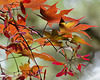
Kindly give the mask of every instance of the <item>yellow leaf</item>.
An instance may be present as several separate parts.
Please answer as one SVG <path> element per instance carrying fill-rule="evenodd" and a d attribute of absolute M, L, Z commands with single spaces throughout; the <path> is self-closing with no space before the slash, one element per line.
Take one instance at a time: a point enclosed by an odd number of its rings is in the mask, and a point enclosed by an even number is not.
<path fill-rule="evenodd" d="M 85 44 L 90 46 L 92 46 L 83 40 L 85 39 L 82 39 L 79 37 L 75 35 L 73 35 L 72 41 L 78 43 Z"/>

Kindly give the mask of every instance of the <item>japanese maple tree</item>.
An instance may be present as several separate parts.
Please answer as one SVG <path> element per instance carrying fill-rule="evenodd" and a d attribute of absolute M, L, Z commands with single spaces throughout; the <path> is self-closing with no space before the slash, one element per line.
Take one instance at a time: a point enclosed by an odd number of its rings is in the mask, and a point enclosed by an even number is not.
<path fill-rule="evenodd" d="M 47 69 L 44 68 L 48 67 L 50 66 L 47 66 L 38 64 L 38 60 L 36 60 L 37 57 L 44 60 L 44 61 L 53 62 L 51 63 L 58 66 L 62 66 L 62 69 L 57 72 L 56 77 L 59 77 L 65 75 L 67 78 L 67 75 L 74 76 L 76 76 L 77 72 L 75 72 L 76 70 L 80 72 L 81 72 L 82 65 L 84 68 L 85 66 L 83 63 L 79 62 L 77 62 L 78 59 L 89 61 L 90 59 L 88 58 L 89 54 L 85 55 L 80 55 L 82 54 L 77 51 L 81 49 L 81 43 L 82 45 L 84 44 L 88 46 L 91 46 L 91 44 L 87 43 L 78 33 L 85 35 L 91 39 L 90 36 L 84 31 L 87 30 L 89 28 L 94 27 L 98 27 L 94 25 L 80 24 L 78 24 L 83 17 L 79 19 L 75 19 L 70 17 L 67 17 L 68 13 L 69 13 L 74 9 L 65 10 L 61 10 L 55 6 L 59 3 L 57 2 L 52 5 L 44 3 L 48 0 L 0 0 L 0 20 L 4 22 L 1 24 L 0 22 L 0 33 L 10 41 L 8 42 L 4 42 L 8 44 L 6 45 L 1 45 L 0 43 L 0 49 L 1 49 L 5 50 L 6 58 L 6 60 L 10 59 L 9 55 L 11 54 L 14 59 L 17 69 L 17 70 L 16 80 L 25 80 L 28 76 L 30 80 L 32 80 L 32 77 L 38 78 L 40 80 L 49 80 L 47 79 L 46 79 L 46 75 L 50 75 L 46 73 Z M 30 14 L 27 14 L 26 9 L 27 8 L 33 9 L 32 10 L 36 17 L 37 16 L 46 21 L 47 23 L 42 31 L 43 33 L 40 32 L 37 30 L 33 28 L 38 26 L 26 26 L 26 22 L 27 18 Z M 63 56 L 64 60 L 62 63 L 59 58 L 59 61 L 58 61 L 53 57 L 47 53 L 46 52 L 42 52 L 40 53 L 38 49 L 36 48 L 41 47 L 42 50 L 45 46 L 52 46 L 56 52 Z M 17 63 L 16 57 L 12 54 L 14 53 L 16 54 L 20 57 L 17 58 L 23 57 L 27 57 L 29 59 L 28 60 L 24 65 L 23 63 L 19 66 Z M 12 76 L 6 73 L 6 71 L 1 64 L 2 80 L 12 80 Z M 52 26 L 55 22 L 56 23 L 60 26 L 58 26 L 59 30 L 58 29 L 54 29 Z M 70 58 L 66 51 L 66 50 L 70 50 L 71 52 L 71 56 Z M 30 60 L 31 60 L 36 64 L 32 66 L 30 66 Z M 37 47 L 30 46 L 35 43 L 39 43 Z M 50 31 L 47 31 L 45 27 L 50 26 Z M 39 38 L 33 38 L 34 35 L 37 35 L 41 37 Z M 39 14 L 35 13 L 35 10 L 37 10 L 41 13 Z M 13 15 L 14 11 L 17 12 L 15 17 L 14 15 Z M 76 61 L 77 63 L 73 63 Z M 22 13 L 18 12 L 21 11 Z M 72 33 L 77 33 L 75 34 Z M 74 44 L 72 45 L 69 44 Z M 59 14 L 58 12 L 59 10 Z M 73 66 L 74 64 L 74 68 Z"/>

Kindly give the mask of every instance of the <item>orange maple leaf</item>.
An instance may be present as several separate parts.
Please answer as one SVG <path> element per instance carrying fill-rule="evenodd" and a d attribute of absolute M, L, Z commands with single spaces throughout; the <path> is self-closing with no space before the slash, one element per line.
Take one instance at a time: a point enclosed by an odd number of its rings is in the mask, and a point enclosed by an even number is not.
<path fill-rule="evenodd" d="M 21 72 L 22 70 L 22 77 L 23 75 L 26 79 L 28 76 L 32 76 L 40 79 L 39 72 L 39 68 L 41 70 L 45 67 L 47 66 L 43 66 L 37 65 L 39 66 L 35 65 L 31 67 L 30 68 L 29 63 L 25 63 L 23 66 L 23 63 L 20 67 L 19 65 Z M 41 73 L 43 73 L 42 71 Z"/>
<path fill-rule="evenodd" d="M 46 39 L 48 38 L 44 37 L 42 38 L 41 38 L 34 40 L 34 42 L 38 42 L 38 44 L 40 44 L 42 50 L 42 46 L 52 46 L 53 43 L 53 46 L 62 46 L 63 45 L 62 42 L 55 42 L 57 41 L 53 42 L 51 40 L 52 44 L 47 40 Z"/>
<path fill-rule="evenodd" d="M 63 43 L 62 40 L 68 40 L 68 38 L 65 37 L 63 37 L 63 35 L 60 35 L 56 29 L 52 29 L 52 31 L 51 32 L 44 31 L 44 35 L 46 36 L 38 39 L 34 40 L 34 42 L 38 42 L 40 44 L 40 46 L 58 46 L 58 47 L 63 47 Z M 52 42 L 50 43 L 50 42 Z M 53 43 L 51 44 L 51 43 Z M 48 39 L 48 40 L 47 39 Z M 50 40 L 50 41 L 49 41 Z"/>
<path fill-rule="evenodd" d="M 62 35 L 59 35 L 56 29 L 53 29 L 51 33 L 46 31 L 44 31 L 44 35 L 47 36 L 43 38 L 47 39 L 48 37 L 50 40 L 56 42 L 54 41 L 58 42 L 56 41 L 61 40 L 63 39 Z"/>
<path fill-rule="evenodd" d="M 13 4 L 8 3 L 10 4 L 5 4 L 3 7 L 4 12 L 5 11 L 8 11 L 10 9 L 11 10 L 13 8 L 17 8 L 19 5 L 19 3 L 11 3 Z M 0 8 L 1 10 L 3 9 L 1 8 Z"/>
<path fill-rule="evenodd" d="M 57 10 L 58 8 L 56 7 L 56 4 L 59 2 L 56 3 L 48 8 L 47 10 L 44 6 L 42 6 L 40 7 L 40 13 L 41 13 L 41 15 L 37 15 L 48 22 L 48 24 L 51 27 L 53 23 L 58 23 L 59 22 L 62 16 L 63 19 L 65 19 L 65 21 L 71 21 L 71 20 L 75 20 L 76 19 L 70 18 L 70 17 L 67 17 L 63 15 L 68 15 L 69 12 L 74 9 L 69 9 L 69 10 L 62 10 L 62 11 L 61 10 L 59 14 L 57 14 Z M 42 15 L 42 16 L 41 16 Z"/>
<path fill-rule="evenodd" d="M 23 0 L 0 0 L 0 5 L 3 6 L 3 11 L 4 10 L 8 10 L 8 8 L 11 9 L 19 6 L 19 3 L 17 3 Z M 1 9 L 2 11 L 2 8 L 0 8 Z"/>
<path fill-rule="evenodd" d="M 53 57 L 45 53 L 37 53 L 33 52 L 31 53 L 29 50 L 24 50 L 20 52 L 17 54 L 22 54 L 22 56 L 26 56 L 32 59 L 33 59 L 33 58 L 32 54 L 34 55 L 34 59 L 35 58 L 37 57 L 46 61 L 56 61 Z"/>
<path fill-rule="evenodd" d="M 30 69 L 29 63 L 25 63 L 24 66 L 22 63 L 22 66 L 19 66 L 22 72 L 25 77 L 25 79 L 28 75 L 31 68 Z"/>
<path fill-rule="evenodd" d="M 44 35 L 47 36 L 42 38 L 46 39 L 50 39 L 50 40 L 54 46 L 58 46 L 62 47 L 63 45 L 62 41 L 59 41 L 64 39 L 62 35 L 59 35 L 56 29 L 53 29 L 51 33 L 46 31 L 44 31 Z"/>
<path fill-rule="evenodd" d="M 46 61 L 56 61 L 53 57 L 45 53 L 39 53 L 33 52 L 31 53 L 29 49 L 25 49 L 22 45 L 21 47 L 22 49 L 20 51 L 19 46 L 16 46 L 19 44 L 14 44 L 14 42 L 11 46 L 10 48 L 9 45 L 6 47 L 9 51 L 10 52 L 6 51 L 7 57 L 8 59 L 8 55 L 12 53 L 13 52 L 17 54 L 21 54 L 23 56 L 31 58 L 32 60 L 34 60 L 32 59 L 37 57 Z M 16 49 L 15 50 L 15 48 L 16 48 Z M 32 54 L 33 54 L 33 55 L 32 56 Z"/>
<path fill-rule="evenodd" d="M 8 55 L 12 53 L 13 52 L 18 53 L 23 50 L 21 49 L 24 49 L 24 47 L 27 51 L 28 49 L 27 45 L 28 43 L 28 45 L 32 44 L 33 40 L 32 36 L 28 33 L 31 31 L 27 31 L 29 30 L 24 28 L 25 27 L 19 26 L 17 25 L 19 30 L 19 32 L 14 25 L 11 25 L 14 24 L 16 23 L 13 22 L 11 22 L 8 20 L 10 23 L 13 23 L 11 24 L 9 24 L 5 29 L 5 25 L 1 24 L 0 29 L 1 29 L 0 32 L 4 34 L 8 39 L 9 37 L 9 41 L 10 39 L 12 43 L 10 43 L 7 47 L 6 45 L 6 49 L 7 49 L 11 52 L 6 51 L 7 57 L 8 59 Z M 17 23 L 15 24 L 25 25 L 27 23 L 21 19 L 18 19 L 19 20 L 15 22 Z M 21 37 L 21 33 L 23 35 L 24 39 Z M 26 39 L 26 42 L 25 41 Z M 27 44 L 26 43 L 27 42 Z"/>
<path fill-rule="evenodd" d="M 5 24 L 0 24 L 0 33 L 3 33 L 4 25 Z"/>
<path fill-rule="evenodd" d="M 39 10 L 40 9 L 40 5 L 41 6 L 49 7 L 49 5 L 43 4 L 48 0 L 30 0 L 32 1 L 28 3 L 24 3 L 24 7 L 27 8 L 31 8 L 33 10 Z"/>
<path fill-rule="evenodd" d="M 61 18 L 59 25 L 61 35 L 62 34 L 66 34 L 62 37 L 68 37 L 72 38 L 72 32 L 76 32 L 81 33 L 89 37 L 90 39 L 90 36 L 85 32 L 83 31 L 86 30 L 89 28 L 94 27 L 98 27 L 94 25 L 93 25 L 79 24 L 78 26 L 79 20 L 83 19 L 81 17 L 80 19 L 69 22 L 66 24 L 64 20 Z"/>
<path fill-rule="evenodd" d="M 20 34 L 24 35 L 23 36 L 26 40 L 28 44 L 31 44 L 33 42 L 33 38 L 32 37 L 29 33 L 30 31 L 27 29 L 21 26 L 18 25 L 22 25 L 25 26 L 26 24 L 26 19 L 27 15 L 25 18 L 19 19 L 16 21 L 14 21 L 11 19 L 7 21 L 10 22 L 9 25 L 8 24 L 6 29 L 4 24 L 0 24 L 1 25 L 0 28 L 0 32 L 4 34 L 7 38 L 11 39 L 12 42 L 17 41 L 22 41 L 23 43 L 23 40 L 25 44 L 25 42 L 23 38 L 22 38 Z M 15 26 L 16 24 L 17 28 Z M 17 29 L 18 27 L 19 31 Z M 15 25 L 12 25 L 13 24 Z"/>
<path fill-rule="evenodd" d="M 0 5 L 5 5 L 11 3 L 18 2 L 18 0 L 0 0 Z"/>

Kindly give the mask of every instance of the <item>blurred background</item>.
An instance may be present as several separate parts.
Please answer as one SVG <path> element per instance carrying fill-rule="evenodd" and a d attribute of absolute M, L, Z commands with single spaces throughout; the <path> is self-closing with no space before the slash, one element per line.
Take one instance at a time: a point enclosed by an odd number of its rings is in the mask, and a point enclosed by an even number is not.
<path fill-rule="evenodd" d="M 82 23 L 88 24 L 91 25 L 95 25 L 99 27 L 92 28 L 85 31 L 90 35 L 91 39 L 91 41 L 88 37 L 81 34 L 82 38 L 83 36 L 85 40 L 86 41 L 93 46 L 91 47 L 86 45 L 82 45 L 81 44 L 82 48 L 79 52 L 79 53 L 84 55 L 86 54 L 90 54 L 90 59 L 92 59 L 88 62 L 81 61 L 85 64 L 87 64 L 86 67 L 82 67 L 83 69 L 81 73 L 79 72 L 77 72 L 77 76 L 80 78 L 78 79 L 77 78 L 76 76 L 74 77 L 67 75 L 68 76 L 56 77 L 56 74 L 63 69 L 62 68 L 61 66 L 56 66 L 54 65 L 50 62 L 44 61 L 38 58 L 35 59 L 38 61 L 38 64 L 48 66 L 47 69 L 47 73 L 46 80 L 96 80 L 100 80 L 100 48 L 100 31 L 100 9 L 100 0 L 47 0 L 46 4 L 52 5 L 57 2 L 59 1 L 59 4 L 58 2 L 57 7 L 61 9 L 61 10 L 74 8 L 68 15 L 68 16 L 73 18 L 78 19 L 84 16 L 86 17 L 79 22 Z M 26 9 L 29 15 L 27 19 L 27 26 L 37 26 L 33 29 L 38 29 L 41 33 L 46 24 L 46 21 L 43 20 L 34 14 L 33 13 L 31 9 Z M 12 73 L 17 71 L 15 63 L 13 59 L 7 59 L 9 60 L 0 61 L 1 66 L 7 70 L 9 74 L 13 74 Z M 63 61 L 64 60 L 62 56 L 54 50 L 52 46 L 50 47 L 44 47 L 42 51 L 41 48 L 39 48 L 37 49 L 41 52 L 44 52 L 49 54 L 55 58 L 55 59 L 59 61 Z M 21 58 L 16 58 L 17 61 L 20 66 L 22 62 L 24 64 L 27 60 L 28 58 L 23 57 Z M 0 39 L 0 44 L 6 45 L 5 40 L 7 41 L 7 39 L 1 36 Z M 0 55 L 0 60 L 2 60 L 6 58 L 6 55 Z M 54 24 L 53 27 L 54 28 L 58 28 L 58 24 Z M 36 38 L 40 38 L 39 36 L 33 35 L 33 39 Z M 46 30 L 48 30 L 52 29 L 48 25 Z M 4 51 L 2 50 L 0 50 L 0 54 L 4 54 Z M 38 45 L 39 44 L 35 43 L 33 45 L 34 47 Z M 39 14 L 39 12 L 38 10 L 33 12 Z M 35 78 L 34 80 L 39 80 Z M 9 57 L 12 57 L 10 54 Z M 13 55 L 17 56 L 16 54 Z M 34 65 L 34 63 L 31 64 Z"/>

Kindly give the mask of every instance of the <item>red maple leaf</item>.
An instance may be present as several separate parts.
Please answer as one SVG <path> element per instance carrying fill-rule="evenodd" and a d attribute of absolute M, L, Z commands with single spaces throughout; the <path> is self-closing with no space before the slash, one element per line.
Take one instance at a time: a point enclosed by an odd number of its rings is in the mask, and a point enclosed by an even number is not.
<path fill-rule="evenodd" d="M 76 55 L 78 58 L 82 58 L 81 59 L 89 61 L 91 59 L 85 58 L 91 55 L 88 54 L 83 56 L 78 54 Z"/>
<path fill-rule="evenodd" d="M 81 67 L 86 65 L 82 64 L 79 63 L 77 67 L 77 70 L 81 71 Z"/>
<path fill-rule="evenodd" d="M 68 73 L 70 76 L 74 76 L 74 75 L 72 71 L 68 71 L 68 69 L 65 65 L 61 72 L 57 73 L 56 77 L 61 77 L 59 76 L 65 75 L 65 77 Z"/>

